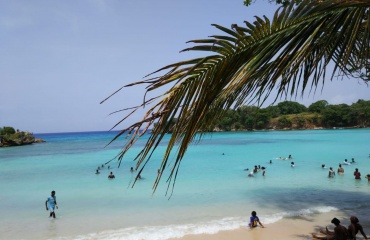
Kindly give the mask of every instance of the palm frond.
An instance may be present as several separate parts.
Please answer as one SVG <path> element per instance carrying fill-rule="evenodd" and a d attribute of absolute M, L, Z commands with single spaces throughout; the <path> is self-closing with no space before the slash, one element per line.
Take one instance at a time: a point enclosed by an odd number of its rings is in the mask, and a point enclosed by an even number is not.
<path fill-rule="evenodd" d="M 175 161 L 169 170 L 168 186 L 175 183 L 180 164 L 188 147 L 193 141 L 202 137 L 205 131 L 224 115 L 227 109 L 236 108 L 252 100 L 262 104 L 273 90 L 277 89 L 276 101 L 279 97 L 296 96 L 315 89 L 321 82 L 325 83 L 326 71 L 329 63 L 333 62 L 335 67 L 331 74 L 331 81 L 337 73 L 349 75 L 352 69 L 369 69 L 370 23 L 370 0 L 327 0 L 325 1 L 304 1 L 296 6 L 292 4 L 277 11 L 272 19 L 256 17 L 256 21 L 252 23 L 246 21 L 243 27 L 233 24 L 230 29 L 214 24 L 212 25 L 227 35 L 215 35 L 207 39 L 189 41 L 195 45 L 182 51 L 205 51 L 209 54 L 203 58 L 198 58 L 169 65 L 162 68 L 148 76 L 168 71 L 163 75 L 128 85 L 147 84 L 147 93 L 165 86 L 171 86 L 169 90 L 158 97 L 143 101 L 137 108 L 153 103 L 153 99 L 157 101 L 146 113 L 142 120 L 123 130 L 117 137 L 127 132 L 131 134 L 129 142 L 123 147 L 119 160 L 123 158 L 126 152 L 141 135 L 156 123 L 145 146 L 136 158 L 137 162 L 136 168 L 142 171 L 167 132 L 171 130 L 172 134 L 163 157 L 160 168 L 162 174 L 168 167 L 170 155 L 176 147 Z M 153 186 L 154 192 L 163 175 L 159 174 Z M 170 129 L 170 122 L 177 118 L 175 125 Z"/>

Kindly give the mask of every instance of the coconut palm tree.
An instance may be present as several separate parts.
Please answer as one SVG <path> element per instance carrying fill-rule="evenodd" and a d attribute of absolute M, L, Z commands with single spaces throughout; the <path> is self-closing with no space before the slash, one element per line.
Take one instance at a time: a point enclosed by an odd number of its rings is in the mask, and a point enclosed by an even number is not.
<path fill-rule="evenodd" d="M 143 103 L 130 109 L 129 114 L 123 119 L 116 126 L 144 106 L 151 106 L 141 120 L 121 131 L 112 141 L 124 134 L 130 134 L 130 139 L 119 154 L 119 162 L 134 142 L 152 126 L 151 134 L 145 146 L 136 157 L 138 176 L 167 132 L 172 133 L 160 167 L 160 173 L 169 167 L 168 187 L 175 183 L 181 161 L 190 143 L 201 138 L 230 108 L 236 108 L 248 103 L 262 104 L 273 91 L 277 92 L 275 99 L 283 97 L 296 97 L 308 91 L 315 91 L 320 82 L 325 83 L 328 74 L 331 81 L 338 75 L 345 76 L 357 75 L 363 77 L 365 81 L 369 81 L 370 29 L 370 0 L 327 0 L 325 1 L 303 1 L 297 5 L 291 4 L 286 7 L 278 9 L 272 19 L 257 16 L 254 22 L 245 22 L 244 26 L 233 24 L 230 29 L 213 23 L 223 34 L 212 36 L 206 39 L 188 41 L 196 45 L 182 51 L 205 51 L 205 57 L 197 58 L 168 65 L 147 76 L 145 80 L 130 84 L 125 87 L 141 84 L 147 85 Z M 149 99 L 145 98 L 146 94 L 159 89 L 166 89 L 162 94 Z M 170 153 L 177 149 L 173 164 L 169 165 Z M 163 175 L 159 174 L 153 186 L 154 191 Z M 333 64 L 333 68 L 327 73 L 329 63 Z M 177 118 L 176 122 L 173 126 L 173 118 Z"/>

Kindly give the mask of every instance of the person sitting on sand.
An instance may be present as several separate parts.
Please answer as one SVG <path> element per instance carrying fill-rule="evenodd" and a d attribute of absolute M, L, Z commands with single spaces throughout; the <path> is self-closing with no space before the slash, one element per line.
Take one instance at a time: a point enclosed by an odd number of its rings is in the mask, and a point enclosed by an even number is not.
<path fill-rule="evenodd" d="M 330 167 L 328 177 L 330 178 L 335 176 L 335 172 L 332 167 Z"/>
<path fill-rule="evenodd" d="M 344 169 L 343 169 L 341 164 L 339 164 L 339 166 L 338 171 L 337 171 L 339 175 L 340 175 L 344 174 Z"/>
<path fill-rule="evenodd" d="M 363 230 L 363 228 L 361 224 L 359 224 L 359 221 L 357 217 L 355 216 L 351 216 L 350 219 L 351 224 L 348 226 L 348 230 L 350 238 L 348 239 L 356 239 L 356 235 L 360 230 L 360 232 L 365 239 L 368 239 L 366 235 Z"/>
<path fill-rule="evenodd" d="M 257 215 L 256 211 L 252 211 L 251 214 L 249 226 L 250 228 L 251 229 L 258 226 L 257 224 L 258 224 L 263 228 L 264 228 L 263 224 L 260 221 Z"/>
<path fill-rule="evenodd" d="M 329 231 L 327 227 L 325 232 L 321 230 L 320 233 L 324 234 L 326 236 L 318 236 L 318 235 L 313 233 L 312 236 L 313 238 L 318 239 L 337 240 L 347 240 L 349 236 L 349 234 L 347 228 L 341 225 L 340 226 L 340 222 L 337 218 L 333 218 L 331 222 L 332 223 L 335 225 L 334 230 L 335 231 Z"/>

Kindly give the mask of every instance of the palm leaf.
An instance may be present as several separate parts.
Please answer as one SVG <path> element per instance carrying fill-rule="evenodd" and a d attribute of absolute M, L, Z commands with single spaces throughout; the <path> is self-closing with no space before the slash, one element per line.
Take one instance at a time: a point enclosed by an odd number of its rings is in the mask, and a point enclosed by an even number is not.
<path fill-rule="evenodd" d="M 370 2 L 366 0 L 329 0 L 325 1 L 304 1 L 296 6 L 292 5 L 277 10 L 272 20 L 256 17 L 255 23 L 246 22 L 242 28 L 234 23 L 230 29 L 214 24 L 212 25 L 224 32 L 225 36 L 219 35 L 212 36 L 208 39 L 189 41 L 197 45 L 182 51 L 208 51 L 207 57 L 180 62 L 166 66 L 149 75 L 155 75 L 166 70 L 165 74 L 128 85 L 147 84 L 147 93 L 170 85 L 170 88 L 161 95 L 148 100 L 144 99 L 143 103 L 134 109 L 155 103 L 146 113 L 142 120 L 121 131 L 117 137 L 127 132 L 131 134 L 128 142 L 123 148 L 118 158 L 120 162 L 125 154 L 138 138 L 156 123 L 145 146 L 136 158 L 137 162 L 136 167 L 141 172 L 167 132 L 171 130 L 172 134 L 163 157 L 160 169 L 162 174 L 169 167 L 168 188 L 175 183 L 180 164 L 189 145 L 195 140 L 200 140 L 204 133 L 208 130 L 231 108 L 236 108 L 246 103 L 255 102 L 262 104 L 274 89 L 278 89 L 275 98 L 301 95 L 305 92 L 315 90 L 320 82 L 324 83 L 328 64 L 333 61 L 334 65 L 330 81 L 338 74 L 350 75 L 353 69 L 369 69 L 370 23 Z M 174 149 L 177 149 L 174 159 L 173 165 L 169 166 L 169 159 Z M 160 173 L 153 186 L 153 193 L 157 187 L 162 176 Z M 170 130 L 170 123 L 177 117 L 175 125 Z"/>

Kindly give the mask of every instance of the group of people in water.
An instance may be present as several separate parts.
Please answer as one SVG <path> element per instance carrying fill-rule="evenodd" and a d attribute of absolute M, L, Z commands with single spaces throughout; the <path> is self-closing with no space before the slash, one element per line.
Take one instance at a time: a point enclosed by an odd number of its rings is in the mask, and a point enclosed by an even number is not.
<path fill-rule="evenodd" d="M 353 174 L 355 178 L 355 179 L 360 180 L 361 178 L 361 174 L 358 169 L 359 168 L 355 168 L 355 170 Z M 341 164 L 340 163 L 337 171 L 338 175 L 343 175 L 344 173 L 344 169 Z M 333 178 L 336 174 L 332 167 L 330 167 L 329 170 L 328 177 Z M 351 163 L 350 161 L 349 163 L 347 159 L 344 160 L 343 165 L 349 165 L 354 164 L 356 163 L 353 157 Z M 364 177 L 370 182 L 370 174 L 368 174 Z M 325 164 L 322 164 L 322 168 L 326 168 Z"/>
<path fill-rule="evenodd" d="M 104 169 L 104 164 L 100 165 L 102 166 L 98 166 L 98 168 L 96 170 L 95 174 L 100 174 L 100 170 L 103 169 Z M 109 176 L 108 174 L 108 179 L 114 179 L 115 178 L 115 174 L 114 176 L 113 172 L 110 172 Z M 108 165 L 107 169 L 110 169 L 110 166 Z"/>
<path fill-rule="evenodd" d="M 325 231 L 323 230 L 320 231 L 320 235 L 313 233 L 312 236 L 315 239 L 339 240 L 356 239 L 356 235 L 357 235 L 359 231 L 365 239 L 369 239 L 368 238 L 364 231 L 362 226 L 359 222 L 359 219 L 355 216 L 351 216 L 350 219 L 350 224 L 347 229 L 345 226 L 344 226 L 340 224 L 340 220 L 336 218 L 331 219 L 331 223 L 335 225 L 334 229 L 335 230 L 331 231 L 326 227 Z"/>
<path fill-rule="evenodd" d="M 356 162 L 353 157 L 350 163 L 346 158 L 343 163 L 339 163 L 339 166 L 337 171 L 338 175 L 343 175 L 344 173 L 344 167 L 343 169 L 342 164 L 344 165 L 351 165 L 356 163 Z M 262 166 L 262 167 L 259 165 L 255 165 L 253 169 L 248 175 L 248 177 L 253 177 L 258 171 L 262 170 L 262 176 L 265 176 L 266 170 L 266 168 Z M 355 179 L 360 180 L 361 178 L 361 174 L 358 169 L 359 168 L 355 168 L 355 170 L 353 174 L 355 178 Z M 336 175 L 336 173 L 332 167 L 329 168 L 328 177 L 332 178 Z M 282 160 L 293 159 L 292 155 L 288 155 L 290 156 L 288 158 L 280 157 L 277 159 Z M 370 174 L 368 174 L 364 177 L 370 182 Z M 295 166 L 295 162 L 292 161 L 291 163 L 291 167 L 294 168 Z M 322 164 L 321 168 L 326 168 L 326 164 Z M 272 164 L 272 160 L 271 160 L 267 163 Z M 249 171 L 249 168 L 246 168 L 245 171 Z"/>
<path fill-rule="evenodd" d="M 248 175 L 248 177 L 253 177 L 258 171 L 262 170 L 262 176 L 265 176 L 266 171 L 266 167 L 262 166 L 262 167 L 259 165 L 255 165 L 253 169 Z M 289 155 L 288 158 L 285 158 L 281 157 L 278 159 L 282 160 L 291 159 L 293 158 L 292 155 Z M 293 162 L 291 162 L 291 167 L 294 167 L 295 165 L 295 163 Z M 249 171 L 249 168 L 247 168 L 243 170 L 248 171 Z M 269 164 L 272 164 L 272 160 L 271 161 L 270 159 Z"/>
<path fill-rule="evenodd" d="M 104 164 L 100 165 L 102 166 L 98 166 L 98 168 L 96 170 L 95 174 L 100 174 L 100 170 L 104 169 Z M 113 172 L 110 172 L 109 176 L 108 174 L 108 179 L 113 179 L 115 178 L 115 174 L 114 176 Z M 133 167 L 131 167 L 130 170 L 131 174 L 132 173 L 135 171 Z M 142 178 L 140 174 L 138 174 L 137 177 L 137 179 L 141 179 Z M 108 165 L 107 169 L 111 169 L 109 165 Z M 159 173 L 159 170 L 158 171 Z"/>

